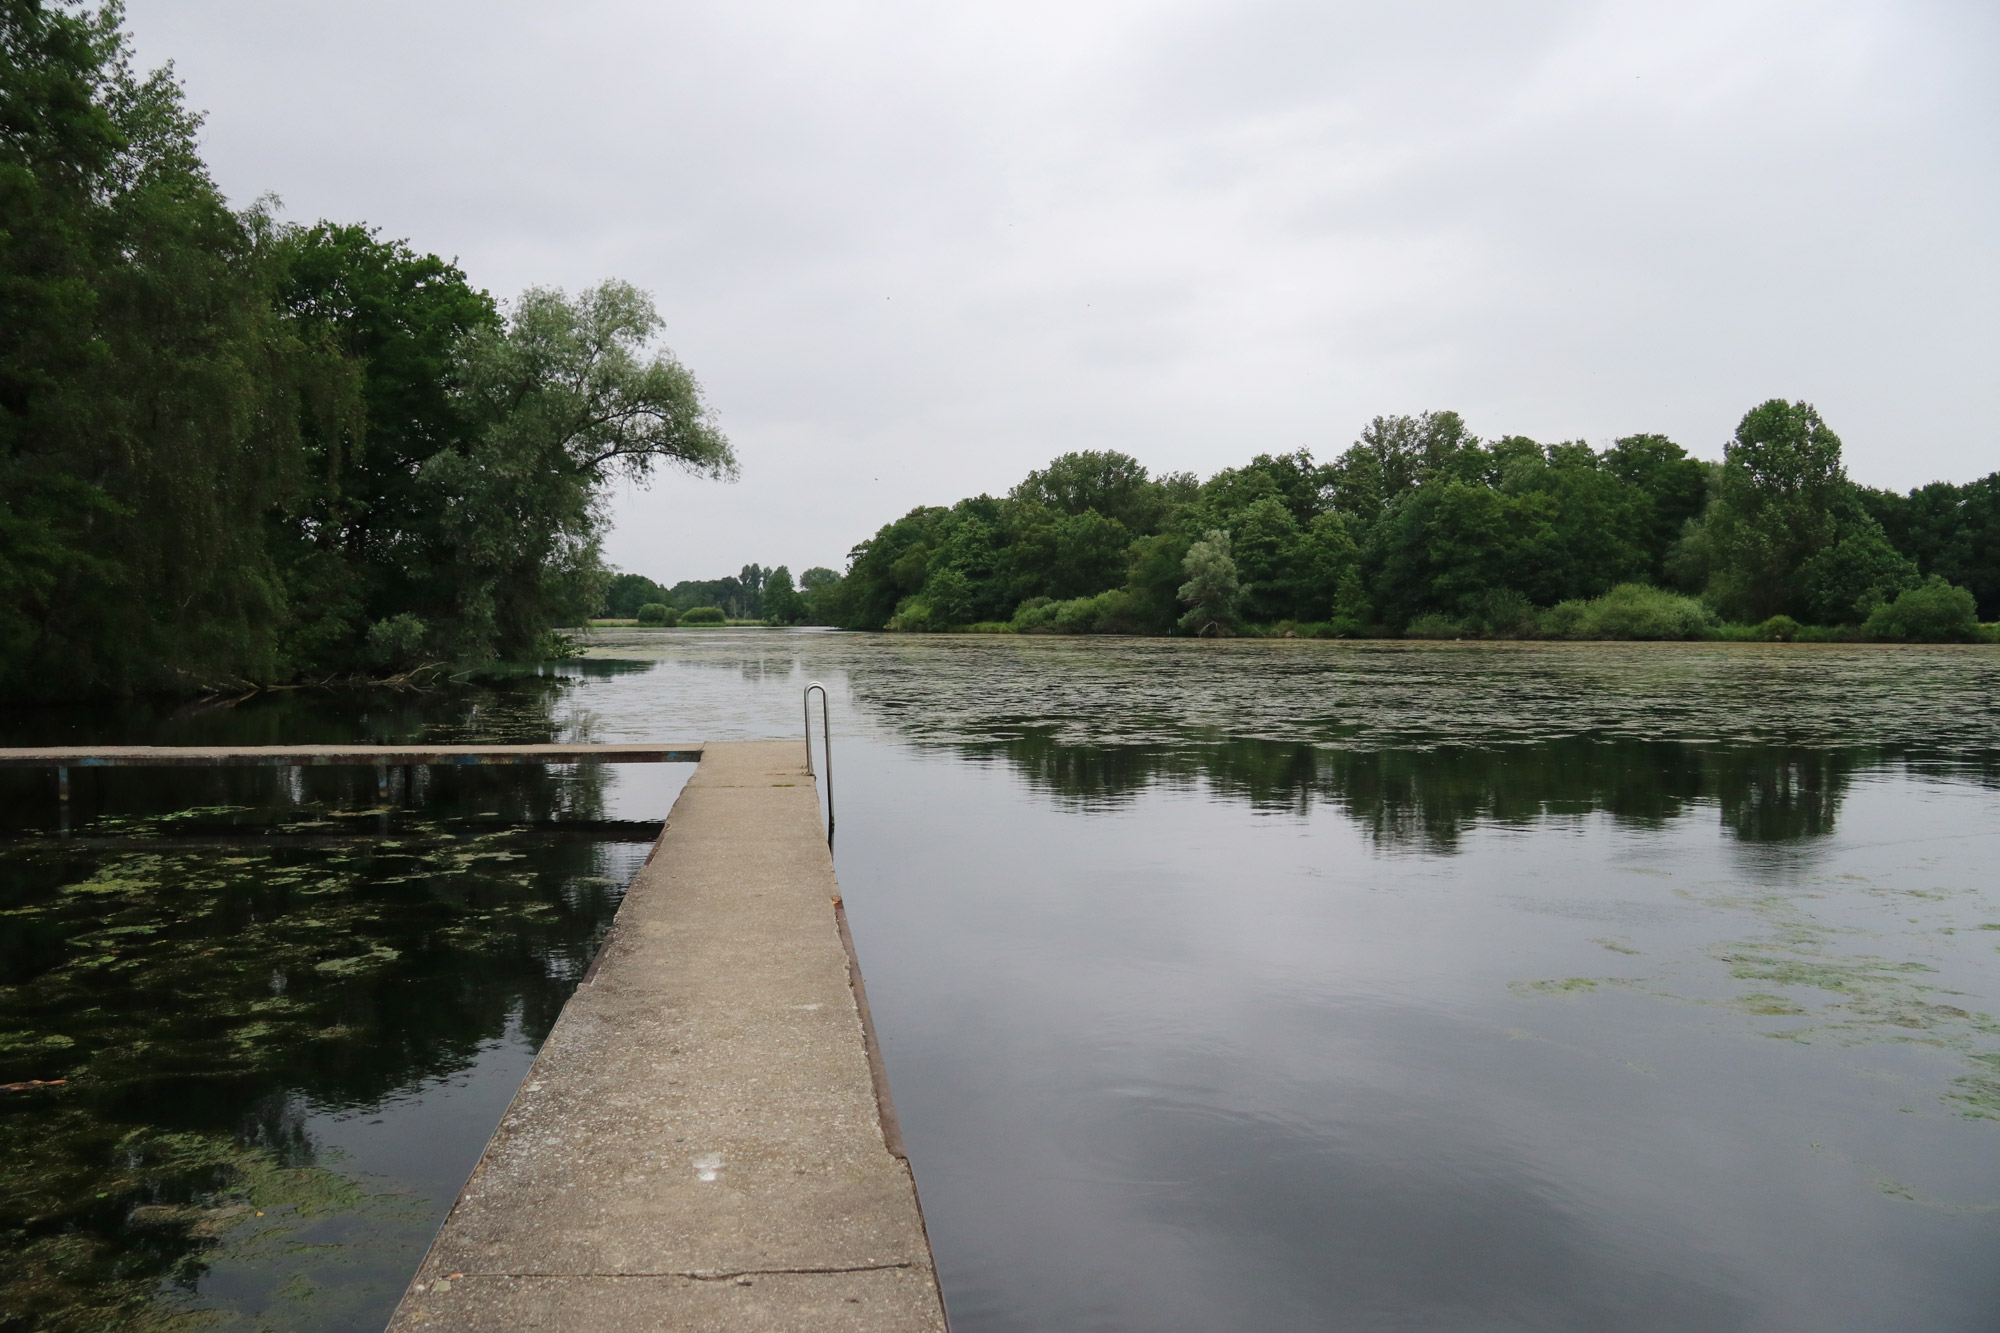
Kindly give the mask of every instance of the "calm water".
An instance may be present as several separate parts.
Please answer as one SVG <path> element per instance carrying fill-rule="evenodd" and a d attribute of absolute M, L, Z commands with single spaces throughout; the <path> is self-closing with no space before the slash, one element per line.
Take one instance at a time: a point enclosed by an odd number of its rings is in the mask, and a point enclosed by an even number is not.
<path fill-rule="evenodd" d="M 607 821 L 604 774 L 514 769 L 397 773 L 390 803 L 379 800 L 373 770 L 77 771 L 67 832 L 47 773 L 0 772 L 0 1085 L 0 1194 L 0 1329 L 379 1329 L 540 1043 L 592 956 L 647 845 L 648 827 Z M 579 730 L 566 681 L 534 679 L 436 697 L 278 696 L 223 709 L 54 711 L 0 717 L 0 743 L 78 743 L 98 739 L 259 744 L 343 740 L 532 740 Z M 657 821 L 686 765 L 631 784 Z"/>
<path fill-rule="evenodd" d="M 724 739 L 797 734 L 799 686 L 817 676 L 833 689 L 841 822 L 837 861 L 956 1329 L 1992 1329 L 2000 1319 L 2000 746 L 2000 652 L 1951 648 L 1120 642 L 659 631 L 611 636 L 564 678 L 419 701 L 316 700 L 177 718 L 12 719 L 8 741 L 89 735 L 169 739 L 462 738 Z M 637 768 L 602 774 L 480 774 L 397 793 L 397 851 L 332 835 L 379 827 L 371 774 L 317 773 L 303 792 L 253 774 L 228 791 L 93 774 L 71 839 L 23 840 L 33 785 L 9 787 L 2 1078 L 72 1077 L 62 1090 L 0 1094 L 9 1193 L 7 1311 L 104 1308 L 132 1327 L 192 1304 L 246 1327 L 377 1327 L 598 937 L 642 846 L 524 831 L 528 823 L 659 819 L 678 778 Z M 292 830 L 249 850 L 189 846 L 232 822 Z M 106 1275 L 95 1296 L 62 1286 L 88 1270 Z"/>

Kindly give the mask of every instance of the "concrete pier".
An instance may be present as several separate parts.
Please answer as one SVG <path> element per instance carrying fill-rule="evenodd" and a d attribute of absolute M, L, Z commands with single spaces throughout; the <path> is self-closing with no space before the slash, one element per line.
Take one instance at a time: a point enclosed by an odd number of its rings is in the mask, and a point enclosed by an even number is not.
<path fill-rule="evenodd" d="M 559 1018 L 392 1319 L 391 1333 L 415 1330 L 938 1330 L 946 1323 L 912 1177 L 901 1147 L 800 743 L 709 744 L 621 909 L 605 947 Z"/>

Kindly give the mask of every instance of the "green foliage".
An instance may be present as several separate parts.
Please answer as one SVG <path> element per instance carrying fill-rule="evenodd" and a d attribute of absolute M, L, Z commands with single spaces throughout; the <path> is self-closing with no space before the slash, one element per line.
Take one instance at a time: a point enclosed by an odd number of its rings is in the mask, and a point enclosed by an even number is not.
<path fill-rule="evenodd" d="M 1374 611 L 1358 564 L 1349 566 L 1341 575 L 1335 592 L 1329 629 L 1337 636 L 1346 637 L 1362 634 L 1366 628 L 1374 623 Z"/>
<path fill-rule="evenodd" d="M 1687 525 L 1699 516 L 1706 502 L 1712 466 L 1687 456 L 1683 449 L 1662 435 L 1643 434 L 1621 438 L 1602 455 L 1602 468 L 1643 496 L 1642 508 L 1630 517 L 1638 526 L 1628 537 L 1636 535 L 1645 554 L 1645 577 L 1659 584 L 1667 581 L 1670 559 Z"/>
<path fill-rule="evenodd" d="M 1644 584 L 1630 583 L 1616 586 L 1597 599 L 1562 601 L 1542 615 L 1540 629 L 1548 637 L 1579 639 L 1644 640 L 1696 639 L 1704 637 L 1717 626 L 1713 613 L 1699 600 L 1667 592 Z"/>
<path fill-rule="evenodd" d="M 915 509 L 853 549 L 845 577 L 812 596 L 813 619 L 856 629 L 945 629 L 972 623 L 1002 624 L 1021 603 L 1038 598 L 1073 600 L 1114 588 L 1127 578 L 1137 541 L 1152 537 L 1195 497 L 1192 478 L 1151 479 L 1135 461 L 1118 453 L 1068 453 L 1032 474 L 1003 499 L 979 495 L 950 507 Z M 1140 597 L 1148 626 L 1165 630 L 1180 614 L 1174 595 L 1186 538 L 1171 538 L 1178 542 L 1164 594 L 1156 587 Z"/>
<path fill-rule="evenodd" d="M 538 632 L 527 655 L 529 661 L 534 663 L 575 659 L 584 655 L 585 647 L 575 636 L 552 629 L 545 629 Z"/>
<path fill-rule="evenodd" d="M 403 613 L 450 631 L 453 613 L 438 498 L 421 483 L 422 463 L 473 428 L 453 385 L 453 355 L 460 338 L 499 322 L 492 300 L 470 286 L 458 268 L 361 227 L 323 224 L 280 232 L 277 302 L 296 325 L 336 352 L 356 378 L 360 418 L 302 422 L 306 483 L 300 496 L 271 522 L 269 541 L 283 574 L 291 614 L 283 621 L 286 658 L 295 667 L 317 670 L 365 670 L 379 665 L 372 642 L 363 642 L 372 625 Z"/>
<path fill-rule="evenodd" d="M 1434 612 L 1425 612 L 1412 619 L 1405 630 L 1405 637 L 1416 639 L 1442 640 L 1463 638 L 1468 627 L 1456 619 Z"/>
<path fill-rule="evenodd" d="M 359 643 L 364 628 L 408 613 L 428 625 L 429 650 L 444 660 L 534 660 L 548 654 L 542 635 L 554 624 L 577 624 L 614 601 L 629 613 L 661 592 L 647 580 L 624 575 L 613 588 L 599 558 L 603 490 L 617 477 L 641 481 L 661 462 L 708 477 L 733 475 L 734 461 L 684 367 L 648 346 L 661 324 L 647 297 L 625 283 L 607 282 L 572 299 L 557 292 L 530 289 L 503 319 L 455 268 L 360 228 L 321 225 L 285 235 L 283 305 L 301 327 L 314 328 L 362 369 L 367 431 L 350 438 L 308 429 L 308 495 L 271 529 L 294 607 L 287 645 L 296 668 L 379 666 L 373 639 Z"/>
<path fill-rule="evenodd" d="M 1387 508 L 1431 479 L 1451 475 L 1466 453 L 1477 445 L 1456 412 L 1434 412 L 1417 416 L 1377 416 L 1364 428 L 1358 441 L 1328 469 L 1325 485 L 1335 508 L 1367 531 L 1379 520 Z"/>
<path fill-rule="evenodd" d="M 848 570 L 839 587 L 839 595 L 829 601 L 833 623 L 847 629 L 884 629 L 904 598 L 916 592 L 928 577 L 930 557 L 938 519 L 947 511 L 921 507 L 879 530 L 874 537 L 852 548 Z"/>
<path fill-rule="evenodd" d="M 802 623 L 808 616 L 808 603 L 795 587 L 788 566 L 779 566 L 767 576 L 762 591 L 762 607 L 765 619 L 772 624 L 789 625 Z"/>
<path fill-rule="evenodd" d="M 981 568 L 1006 569 L 1008 593 L 1024 596 L 1075 597 L 1116 582 L 1123 574 L 1132 533 L 1121 520 L 1092 510 L 1072 515 L 1034 506 L 1015 506 L 1004 516 L 1006 556 L 1004 561 L 996 550 L 970 561 L 962 556 L 963 540 L 949 543 L 942 557 L 964 571 L 976 574 Z M 980 524 L 979 534 L 991 541 L 996 529 L 990 524 Z"/>
<path fill-rule="evenodd" d="M 1867 636 L 1877 640 L 1939 642 L 1973 642 L 1981 638 L 1976 599 L 1970 591 L 1953 585 L 1934 574 L 1919 585 L 1902 592 L 1892 601 L 1878 604 L 1868 616 L 1862 628 Z"/>
<path fill-rule="evenodd" d="M 1937 575 L 1974 593 L 1982 619 L 2000 619 L 2000 471 L 1962 486 L 1936 482 L 1910 491 L 1906 496 L 1874 490 L 1860 490 L 1858 500 L 1884 529 L 1897 550 L 1913 559 L 1921 576 Z"/>
<path fill-rule="evenodd" d="M 1211 529 L 1189 547 L 1182 566 L 1186 579 L 1178 591 L 1179 599 L 1188 609 L 1180 620 L 1180 629 L 1196 634 L 1227 633 L 1233 628 L 1241 593 L 1237 570 L 1231 551 L 1231 537 L 1226 531 Z"/>
<path fill-rule="evenodd" d="M 1142 632 L 1165 634 L 1175 629 L 1182 613 L 1178 592 L 1186 578 L 1184 562 L 1193 542 L 1192 534 L 1176 530 L 1156 534 L 1136 540 L 1128 550 L 1126 590 L 1131 602 L 1131 611 L 1142 627 Z"/>
<path fill-rule="evenodd" d="M 1809 621 L 1824 624 L 1854 623 L 1865 617 L 1874 605 L 1919 583 L 1916 564 L 1893 548 L 1881 527 L 1852 504 L 1843 504 L 1837 512 L 1837 534 L 1834 541 L 1801 563 L 1796 576 L 1795 604 Z"/>
<path fill-rule="evenodd" d="M 1079 635 L 1088 634 L 1129 634 L 1143 632 L 1134 613 L 1130 596 L 1122 590 L 1113 589 L 1092 597 L 1082 597 L 1059 602 L 1049 598 L 1036 598 L 1023 603 L 1007 627 L 1019 633 Z"/>
<path fill-rule="evenodd" d="M 1166 501 L 1159 486 L 1150 481 L 1146 468 L 1130 457 L 1114 451 L 1065 453 L 1045 468 L 1031 472 L 1009 495 L 1016 501 L 1073 517 L 1092 515 L 1118 523 L 1128 532 L 1148 531 L 1155 524 Z"/>
<path fill-rule="evenodd" d="M 1291 616 L 1304 590 L 1299 583 L 1304 572 L 1301 548 L 1304 534 L 1293 512 L 1276 494 L 1268 494 L 1250 504 L 1239 513 L 1228 536 L 1230 553 L 1242 585 L 1242 614 L 1250 621 L 1267 622 Z M 1185 602 L 1189 594 L 1184 588 L 1180 594 Z M 1187 570 L 1190 579 L 1197 577 L 1192 569 Z"/>
<path fill-rule="evenodd" d="M 642 607 L 650 603 L 671 604 L 671 599 L 667 589 L 648 578 L 631 573 L 617 573 L 610 577 L 601 609 L 603 615 L 619 619 L 639 617 Z"/>
<path fill-rule="evenodd" d="M 661 322 L 642 292 L 612 281 L 574 298 L 532 289 L 503 317 L 455 266 L 355 225 L 277 226 L 262 207 L 232 214 L 199 159 L 196 117 L 169 71 L 135 74 L 118 7 L 16 2 L 0 6 L 0 381 L 0 696 L 19 698 L 195 689 L 378 670 L 420 652 L 445 660 L 534 659 L 550 625 L 580 623 L 605 597 L 598 547 L 606 486 L 667 463 L 707 476 L 731 475 L 735 462 L 686 369 L 650 346 Z"/>
<path fill-rule="evenodd" d="M 1067 453 L 998 500 L 986 495 L 908 513 L 853 549 L 846 577 L 810 599 L 812 619 L 851 628 L 913 631 L 1231 633 L 1667 639 L 1752 636 L 1772 601 L 1811 638 L 1858 639 L 1861 619 L 1918 582 L 1919 558 L 1899 545 L 1899 531 L 1931 533 L 1922 559 L 1978 562 L 1984 488 L 1929 488 L 1910 499 L 1855 489 L 1840 468 L 1838 440 L 1808 405 L 1772 401 L 1746 415 L 1724 465 L 1704 464 L 1661 435 L 1627 435 L 1607 449 L 1509 436 L 1482 443 L 1453 412 L 1376 418 L 1333 464 L 1318 464 L 1307 451 L 1259 456 L 1197 484 L 1190 476 L 1154 478 L 1120 453 Z M 2000 474 L 1995 474 L 1994 517 L 2000 533 Z M 1724 626 L 1715 611 L 1750 618 Z"/>
<path fill-rule="evenodd" d="M 506 657 L 516 654 L 542 626 L 602 601 L 599 554 L 600 491 L 614 476 L 643 481 L 659 462 L 712 478 L 734 476 L 736 464 L 728 443 L 714 428 L 691 374 L 665 353 L 647 349 L 661 322 L 648 297 L 628 284 L 611 280 L 571 298 L 551 289 L 529 289 L 510 310 L 504 326 L 470 332 L 460 348 L 457 363 L 475 433 L 423 461 L 417 476 L 440 511 L 444 574 L 453 615 L 449 649 L 457 658 Z"/>
<path fill-rule="evenodd" d="M 1779 614 L 1768 618 L 1754 628 L 1753 636 L 1759 640 L 1783 642 L 1790 642 L 1799 637 L 1803 628 L 1798 621 L 1787 615 Z"/>
<path fill-rule="evenodd" d="M 804 622 L 817 625 L 830 625 L 838 623 L 837 608 L 841 593 L 842 577 L 833 570 L 823 567 L 814 567 L 806 570 L 799 576 L 799 587 L 804 606 Z"/>
<path fill-rule="evenodd" d="M 942 604 L 934 604 L 929 596 L 920 593 L 904 599 L 884 628 L 897 632 L 939 632 L 970 622 L 964 615 L 962 608 L 952 605 L 951 596 L 963 586 L 963 578 L 954 571 L 943 571 L 937 581 L 939 595 L 945 599 Z"/>
<path fill-rule="evenodd" d="M 1353 609 L 1351 596 L 1347 612 L 1341 609 L 1340 596 L 1351 580 L 1358 589 L 1361 552 L 1342 516 L 1330 510 L 1315 515 L 1291 547 L 1290 592 L 1289 615 L 1309 620 L 1348 615 Z M 1362 606 L 1357 624 L 1366 620 L 1367 608 Z"/>
<path fill-rule="evenodd" d="M 1641 485 L 1627 480 L 1614 463 L 1630 463 L 1611 454 L 1599 455 L 1582 442 L 1542 446 L 1523 439 L 1494 446 L 1499 489 L 1514 496 L 1541 496 L 1549 503 L 1548 532 L 1534 573 L 1508 585 L 1541 604 L 1600 593 L 1621 581 L 1650 577 L 1663 559 L 1665 542 L 1657 549 L 1649 542 L 1657 517 L 1652 497 Z M 1679 452 L 1670 442 L 1644 436 L 1655 453 Z"/>
<path fill-rule="evenodd" d="M 689 609 L 680 615 L 679 624 L 683 626 L 710 626 L 727 624 L 727 618 L 723 608 L 715 606 L 703 606 Z"/>
<path fill-rule="evenodd" d="M 698 606 L 712 605 L 722 607 L 728 615 L 738 618 L 751 619 L 762 617 L 762 591 L 767 574 L 762 567 L 753 563 L 742 568 L 737 575 L 710 580 L 682 580 L 666 590 L 662 600 L 683 611 Z"/>
<path fill-rule="evenodd" d="M 374 623 L 369 629 L 367 637 L 368 653 L 373 665 L 394 669 L 404 669 L 417 665 L 424 653 L 430 634 L 423 620 L 407 611 Z"/>
<path fill-rule="evenodd" d="M 658 602 L 649 602 L 637 608 L 636 619 L 640 625 L 653 626 L 666 626 L 677 622 L 678 615 L 674 608 L 666 604 Z"/>
<path fill-rule="evenodd" d="M 1707 596 L 1726 615 L 1759 620 L 1777 614 L 1819 621 L 1856 621 L 1872 600 L 1895 594 L 1916 580 L 1915 564 L 1897 553 L 1845 474 L 1839 440 L 1809 404 L 1771 400 L 1746 414 L 1726 452 L 1714 499 L 1699 527 L 1690 531 L 1681 567 L 1695 575 L 1706 574 Z"/>
<path fill-rule="evenodd" d="M 814 599 L 831 584 L 839 584 L 839 576 L 823 568 L 806 571 L 801 586 L 795 585 L 789 569 L 783 566 L 767 569 L 754 563 L 744 566 L 737 575 L 709 580 L 683 580 L 669 588 L 637 574 L 612 575 L 603 602 L 605 613 L 616 618 L 637 618 L 646 604 L 658 604 L 665 612 L 664 625 L 684 623 L 685 613 L 696 608 L 719 608 L 725 620 L 763 620 L 771 624 L 826 623 L 817 616 Z"/>
<path fill-rule="evenodd" d="M 926 582 L 923 598 L 930 608 L 937 626 L 946 627 L 967 623 L 976 618 L 975 591 L 972 581 L 961 568 L 955 565 L 946 565 L 937 570 Z"/>
<path fill-rule="evenodd" d="M 1689 484 L 1701 482 L 1701 468 L 1660 437 L 1633 437 L 1603 455 L 1578 442 L 1545 446 L 1517 435 L 1484 446 L 1455 429 L 1449 450 L 1433 450 L 1438 460 L 1416 471 L 1419 480 L 1386 506 L 1370 530 L 1366 553 L 1378 612 L 1394 624 L 1431 610 L 1496 634 L 1526 634 L 1528 621 L 1513 597 L 1539 605 L 1596 597 L 1618 583 L 1646 577 L 1666 563 L 1665 506 L 1676 522 Z"/>
<path fill-rule="evenodd" d="M 1376 539 L 1376 596 L 1387 618 L 1405 622 L 1429 610 L 1459 617 L 1470 613 L 1485 596 L 1496 589 L 1540 586 L 1555 554 L 1558 505 L 1554 498 L 1540 491 L 1517 495 L 1450 477 L 1418 488 L 1397 502 L 1382 519 Z"/>
<path fill-rule="evenodd" d="M 274 232 L 262 211 L 232 215 L 197 156 L 198 123 L 168 71 L 137 75 L 116 9 L 16 2 L 0 7 L 0 423 L 0 694 L 17 698 L 159 689 L 213 681 L 267 678 L 280 668 L 283 591 L 262 537 L 265 515 L 296 497 L 302 484 L 301 417 L 333 430 L 356 415 L 352 377 L 309 331 L 295 328 L 273 307 Z"/>
<path fill-rule="evenodd" d="M 1539 630 L 1539 620 L 1533 604 L 1520 592 L 1507 588 L 1491 589 L 1475 602 L 1469 619 L 1483 637 L 1501 639 L 1520 639 L 1537 637 Z"/>

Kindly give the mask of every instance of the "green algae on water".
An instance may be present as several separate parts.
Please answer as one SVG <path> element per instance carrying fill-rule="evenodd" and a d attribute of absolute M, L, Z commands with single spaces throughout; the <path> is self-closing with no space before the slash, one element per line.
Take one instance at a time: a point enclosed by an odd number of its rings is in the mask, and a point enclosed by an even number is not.
<path fill-rule="evenodd" d="M 1587 992 L 1594 991 L 1599 984 L 1596 979 L 1581 977 L 1572 977 L 1564 979 L 1515 982 L 1508 987 L 1517 994 L 1528 996 Z"/>
<path fill-rule="evenodd" d="M 0 1326 L 72 1330 L 236 1327 L 247 1312 L 205 1308 L 204 1275 L 227 1267 L 277 1302 L 242 1327 L 320 1327 L 358 1296 L 349 1284 L 320 1280 L 371 1234 L 396 1253 L 420 1248 L 429 1204 L 356 1178 L 304 1136 L 300 1117 L 318 1109 L 368 1108 L 401 1091 L 467 1067 L 485 1043 L 517 1023 L 538 1041 L 592 956 L 622 891 L 592 844 L 540 841 L 528 830 L 461 832 L 431 819 L 403 820 L 397 845 L 239 847 L 227 855 L 177 848 L 100 852 L 44 845 L 0 849 L 0 904 L 17 945 L 0 957 L 0 1082 L 39 1085 L 0 1106 Z M 206 1126 L 187 1125 L 185 1108 L 201 1107 Z M 343 820 L 335 810 L 291 825 Z"/>

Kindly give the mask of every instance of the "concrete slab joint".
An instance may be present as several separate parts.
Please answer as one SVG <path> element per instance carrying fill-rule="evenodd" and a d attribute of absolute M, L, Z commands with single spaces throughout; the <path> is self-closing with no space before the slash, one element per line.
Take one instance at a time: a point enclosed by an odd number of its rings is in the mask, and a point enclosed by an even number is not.
<path fill-rule="evenodd" d="M 945 1330 L 945 1316 L 909 1163 L 904 1156 L 811 780 L 795 741 L 708 745 L 586 979 L 567 1004 L 395 1313 L 390 1330 L 623 1329 Z"/>

